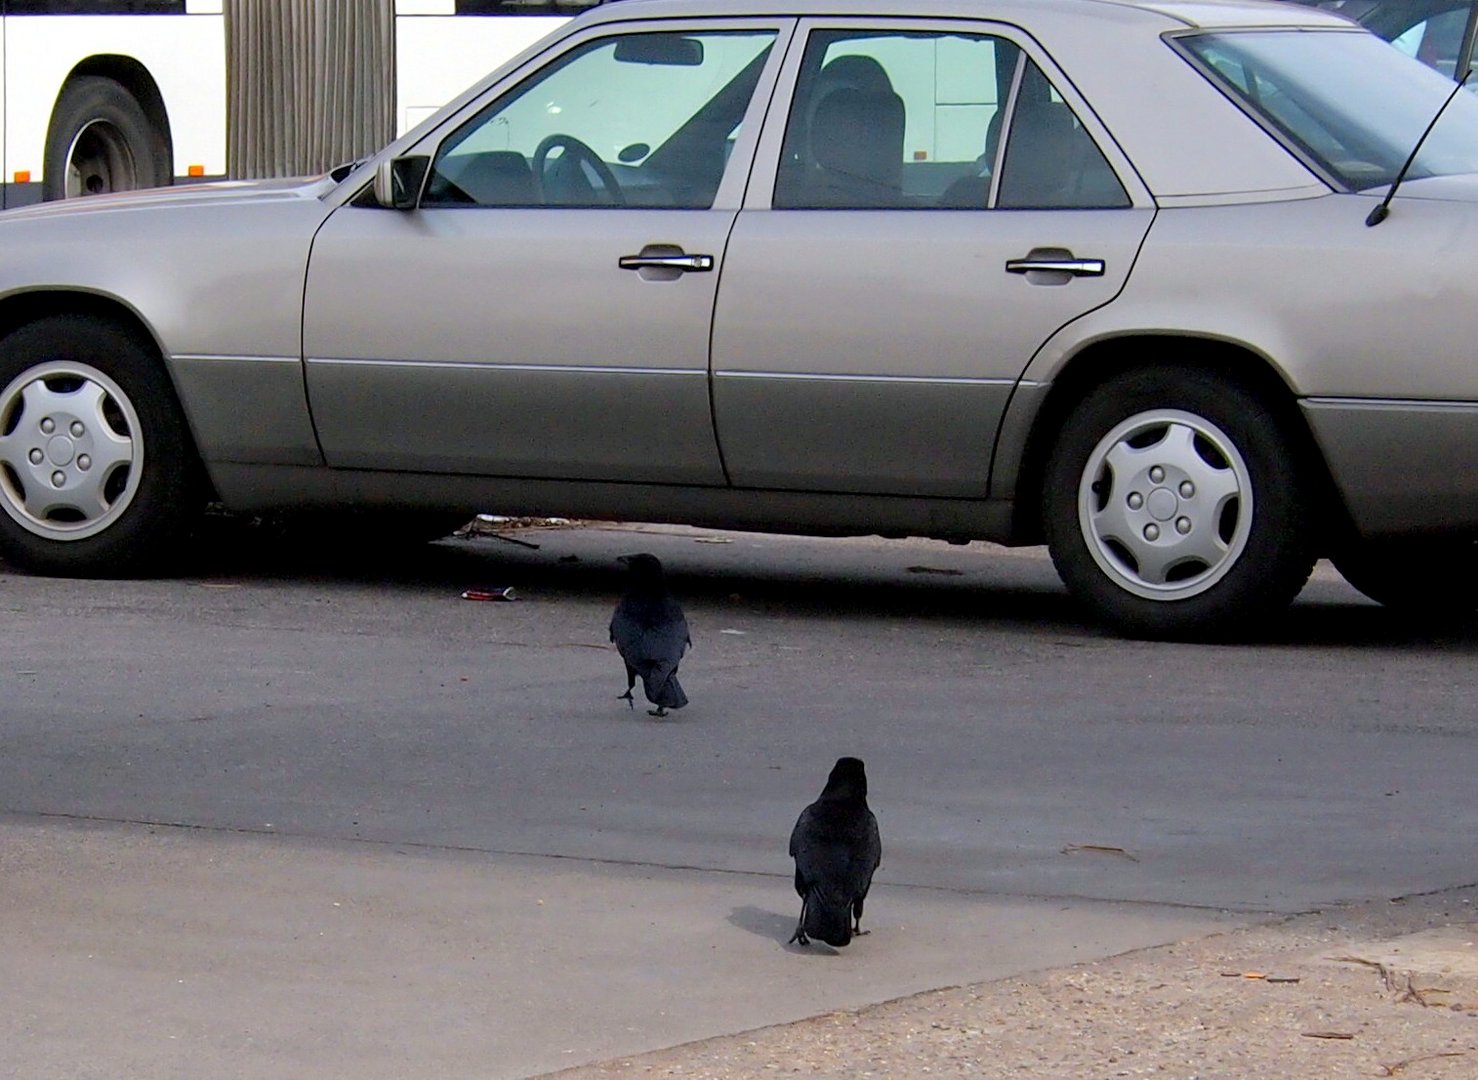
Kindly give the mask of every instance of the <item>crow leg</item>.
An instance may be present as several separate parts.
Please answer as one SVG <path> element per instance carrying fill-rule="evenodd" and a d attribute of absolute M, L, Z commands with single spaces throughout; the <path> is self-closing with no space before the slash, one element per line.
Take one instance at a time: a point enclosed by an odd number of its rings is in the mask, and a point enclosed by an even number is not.
<path fill-rule="evenodd" d="M 636 679 L 636 673 L 629 664 L 625 666 L 628 679 L 628 686 L 626 692 L 622 695 L 618 695 L 618 700 L 626 700 L 630 709 L 634 710 L 634 703 L 633 692 Z"/>
<path fill-rule="evenodd" d="M 667 711 L 664 706 L 659 706 L 655 709 L 647 711 L 649 716 L 661 718 L 668 715 Z"/>
<path fill-rule="evenodd" d="M 864 901 L 864 897 L 858 897 L 853 904 L 853 935 L 858 936 L 870 933 L 860 928 L 860 919 L 863 911 Z"/>
<path fill-rule="evenodd" d="M 804 925 L 809 904 L 809 897 L 803 899 L 802 910 L 795 931 L 787 943 L 798 943 L 804 946 L 809 946 L 810 940 L 804 929 Z"/>

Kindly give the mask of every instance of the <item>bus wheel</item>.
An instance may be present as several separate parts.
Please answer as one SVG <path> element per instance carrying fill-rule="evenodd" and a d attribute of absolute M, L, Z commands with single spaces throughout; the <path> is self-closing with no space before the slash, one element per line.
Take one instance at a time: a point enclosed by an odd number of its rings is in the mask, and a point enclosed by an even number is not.
<path fill-rule="evenodd" d="M 133 95 L 117 80 L 100 76 L 81 76 L 70 80 L 60 95 L 48 130 L 43 188 L 44 197 L 49 200 L 161 186 L 172 181 L 172 165 L 166 141 Z"/>

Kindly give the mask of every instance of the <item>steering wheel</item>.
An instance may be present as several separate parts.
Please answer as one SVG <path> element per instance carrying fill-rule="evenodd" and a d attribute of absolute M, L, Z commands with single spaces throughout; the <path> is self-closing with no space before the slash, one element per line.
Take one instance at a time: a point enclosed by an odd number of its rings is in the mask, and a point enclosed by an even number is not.
<path fill-rule="evenodd" d="M 545 201 L 545 173 L 546 161 L 551 151 L 557 148 L 563 150 L 557 166 L 567 160 L 571 166 L 586 164 L 596 176 L 610 201 L 615 204 L 624 205 L 625 201 L 623 192 L 612 170 L 589 146 L 574 136 L 557 133 L 545 137 L 536 147 L 531 162 L 531 169 L 536 184 L 540 191 L 541 201 Z M 596 186 L 590 182 L 583 168 L 575 167 L 570 174 L 579 177 L 582 184 L 593 198 L 596 193 Z"/>

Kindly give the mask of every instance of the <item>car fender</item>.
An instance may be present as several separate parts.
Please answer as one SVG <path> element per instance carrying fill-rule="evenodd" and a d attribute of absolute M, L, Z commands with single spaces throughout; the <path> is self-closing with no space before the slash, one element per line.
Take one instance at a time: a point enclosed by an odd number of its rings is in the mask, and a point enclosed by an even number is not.
<path fill-rule="evenodd" d="M 1071 373 L 1074 386 L 1093 384 L 1092 364 L 1117 371 L 1139 351 L 1147 362 L 1197 361 L 1192 342 L 1217 343 L 1220 363 L 1240 357 L 1287 387 L 1290 401 L 1299 401 L 1337 482 L 1358 468 L 1359 437 L 1344 429 L 1338 445 L 1322 430 L 1317 413 L 1346 403 L 1361 423 L 1389 417 L 1371 404 L 1406 403 L 1426 409 L 1473 402 L 1475 381 L 1471 342 L 1478 340 L 1478 308 L 1468 295 L 1474 275 L 1473 237 L 1478 234 L 1478 205 L 1464 200 L 1396 199 L 1389 220 L 1373 228 L 1363 222 L 1377 198 L 1356 194 L 1284 202 L 1161 209 L 1128 281 L 1116 300 L 1063 327 L 1030 359 L 1003 420 L 993 474 L 993 494 L 1010 499 L 1028 468 L 1028 445 L 1051 443 L 1049 426 L 1062 409 L 1044 409 L 1053 385 Z M 1170 349 L 1145 349 L 1152 337 L 1181 343 Z M 1478 410 L 1462 408 L 1461 417 L 1478 415 Z"/>
<path fill-rule="evenodd" d="M 16 325 L 43 302 L 47 314 L 67 311 L 74 296 L 76 310 L 96 311 L 111 304 L 130 313 L 156 343 L 206 463 L 319 464 L 302 374 L 301 315 L 304 277 L 311 238 L 327 211 L 314 186 L 299 183 L 225 184 L 90 198 L 0 214 L 0 306 L 6 326 Z"/>
<path fill-rule="evenodd" d="M 1331 195 L 1277 203 L 1161 209 L 1152 225 L 1129 281 L 1114 302 L 1063 328 L 1041 347 L 1022 374 L 1026 383 L 1049 383 L 1092 344 L 1116 337 L 1152 335 L 1207 339 L 1235 344 L 1270 364 L 1297 397 L 1395 398 L 1440 401 L 1471 399 L 1474 385 L 1470 343 L 1478 339 L 1478 306 L 1471 303 L 1471 286 L 1478 264 L 1472 239 L 1478 235 L 1478 202 L 1398 199 L 1387 222 L 1370 228 L 1363 221 L 1377 200 L 1373 196 Z M 1415 355 L 1432 362 L 1410 364 Z"/>

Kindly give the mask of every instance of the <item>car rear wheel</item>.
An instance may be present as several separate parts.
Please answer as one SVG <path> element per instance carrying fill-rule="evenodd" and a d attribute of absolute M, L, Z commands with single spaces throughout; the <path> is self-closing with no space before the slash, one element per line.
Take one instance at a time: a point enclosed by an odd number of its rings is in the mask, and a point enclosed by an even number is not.
<path fill-rule="evenodd" d="M 0 554 L 22 570 L 63 575 L 113 575 L 137 571 L 165 556 L 200 506 L 193 450 L 182 415 L 157 357 L 135 338 L 110 321 L 87 316 L 57 316 L 33 322 L 0 339 Z"/>
<path fill-rule="evenodd" d="M 1446 621 L 1478 612 L 1478 543 L 1470 539 L 1430 538 L 1396 538 L 1350 541 L 1337 548 L 1330 558 L 1349 584 L 1369 598 L 1393 610 L 1419 617 Z"/>
<path fill-rule="evenodd" d="M 1287 428 L 1258 397 L 1233 382 L 1206 372 L 1155 367 L 1129 371 L 1099 386 L 1069 414 L 1048 462 L 1043 499 L 1044 525 L 1054 563 L 1069 589 L 1099 616 L 1124 632 L 1147 637 L 1214 637 L 1231 633 L 1291 602 L 1306 581 L 1315 559 L 1306 517 L 1309 499 Z"/>

